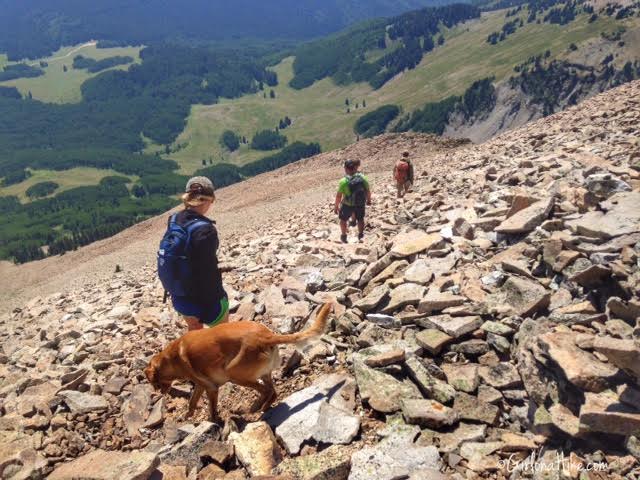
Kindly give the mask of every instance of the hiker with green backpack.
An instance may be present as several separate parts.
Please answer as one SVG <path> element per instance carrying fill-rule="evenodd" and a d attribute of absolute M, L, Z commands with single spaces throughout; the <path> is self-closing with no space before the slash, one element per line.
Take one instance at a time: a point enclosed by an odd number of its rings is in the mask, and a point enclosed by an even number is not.
<path fill-rule="evenodd" d="M 335 213 L 339 216 L 341 232 L 341 243 L 347 243 L 348 222 L 351 216 L 355 215 L 358 228 L 358 239 L 362 240 L 364 232 L 365 205 L 371 205 L 371 193 L 368 180 L 363 174 L 357 171 L 357 163 L 353 160 L 346 160 L 344 164 L 345 176 L 340 180 L 335 200 L 334 209 Z"/>

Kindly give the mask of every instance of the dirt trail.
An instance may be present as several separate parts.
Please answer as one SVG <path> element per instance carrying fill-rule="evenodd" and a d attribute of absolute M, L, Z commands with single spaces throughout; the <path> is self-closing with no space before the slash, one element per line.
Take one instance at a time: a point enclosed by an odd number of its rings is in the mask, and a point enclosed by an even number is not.
<path fill-rule="evenodd" d="M 389 185 L 392 165 L 403 150 L 411 151 L 413 157 L 425 161 L 435 153 L 460 146 L 464 142 L 418 134 L 387 134 L 374 139 L 364 140 L 339 150 L 321 154 L 220 190 L 211 216 L 216 220 L 222 241 L 238 233 L 299 212 L 301 208 L 326 204 L 329 209 L 334 198 L 335 184 L 342 174 L 342 161 L 347 158 L 362 159 L 363 171 L 373 179 L 375 202 L 375 190 Z M 167 213 L 140 223 L 114 236 L 60 256 L 52 257 L 22 265 L 0 262 L 0 314 L 8 312 L 34 297 L 77 288 L 109 278 L 114 272 L 117 265 L 126 270 L 139 268 L 154 261 L 156 245 L 166 225 Z"/>

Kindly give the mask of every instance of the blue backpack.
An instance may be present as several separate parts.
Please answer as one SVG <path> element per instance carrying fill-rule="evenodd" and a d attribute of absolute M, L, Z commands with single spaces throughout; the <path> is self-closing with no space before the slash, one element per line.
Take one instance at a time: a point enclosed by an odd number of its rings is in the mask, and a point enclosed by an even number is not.
<path fill-rule="evenodd" d="M 160 243 L 157 258 L 158 275 L 164 288 L 172 297 L 189 296 L 192 291 L 193 282 L 192 269 L 189 253 L 191 236 L 196 229 L 209 223 L 203 220 L 193 220 L 182 226 L 176 223 L 177 213 L 170 217 L 167 229 Z"/>

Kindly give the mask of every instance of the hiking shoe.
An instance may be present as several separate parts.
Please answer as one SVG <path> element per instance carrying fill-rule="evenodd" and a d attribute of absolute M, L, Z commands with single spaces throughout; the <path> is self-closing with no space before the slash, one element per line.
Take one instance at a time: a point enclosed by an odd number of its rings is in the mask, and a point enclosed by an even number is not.
<path fill-rule="evenodd" d="M 342 243 L 347 243 L 347 236 L 348 235 L 344 234 L 340 236 L 340 239 Z"/>
<path fill-rule="evenodd" d="M 358 235 L 358 240 L 361 241 L 362 241 L 362 240 L 364 236 L 364 232 L 360 233 Z"/>

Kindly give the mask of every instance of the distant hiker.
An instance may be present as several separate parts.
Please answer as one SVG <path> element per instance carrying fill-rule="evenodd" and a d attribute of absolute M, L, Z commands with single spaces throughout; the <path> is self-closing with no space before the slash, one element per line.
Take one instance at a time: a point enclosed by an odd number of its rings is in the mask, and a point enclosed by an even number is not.
<path fill-rule="evenodd" d="M 340 180 L 335 200 L 334 209 L 335 213 L 339 215 L 341 232 L 341 242 L 347 243 L 347 223 L 351 216 L 355 214 L 358 228 L 358 239 L 362 241 L 364 231 L 365 205 L 371 205 L 371 192 L 367 178 L 362 174 L 357 171 L 357 162 L 353 160 L 346 160 L 344 164 L 345 177 Z"/>
<path fill-rule="evenodd" d="M 219 244 L 218 234 L 214 222 L 205 216 L 215 200 L 214 186 L 207 177 L 192 177 L 186 184 L 186 193 L 181 197 L 185 208 L 169 218 L 167 230 L 160 244 L 158 255 L 158 274 L 165 289 L 171 296 L 172 302 L 177 312 L 183 316 L 189 330 L 201 329 L 205 325 L 211 327 L 228 320 L 229 306 L 228 298 L 224 288 L 216 254 Z"/>
<path fill-rule="evenodd" d="M 410 153 L 406 151 L 402 153 L 402 158 L 395 164 L 393 172 L 397 190 L 397 198 L 402 198 L 410 189 L 414 180 L 414 171 L 412 162 L 408 159 Z"/>

